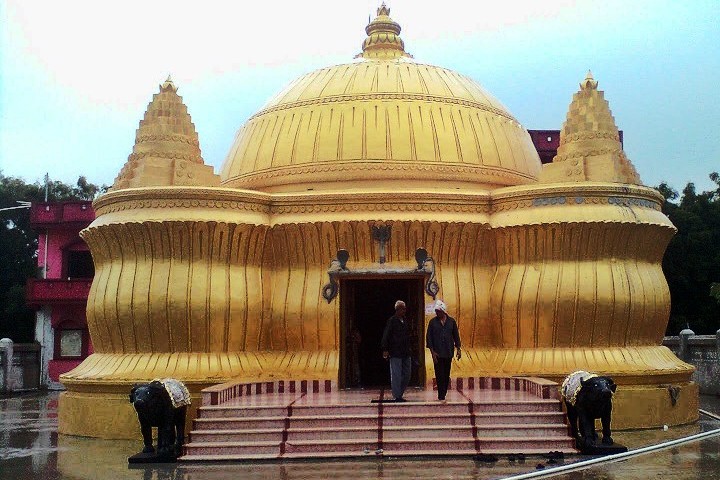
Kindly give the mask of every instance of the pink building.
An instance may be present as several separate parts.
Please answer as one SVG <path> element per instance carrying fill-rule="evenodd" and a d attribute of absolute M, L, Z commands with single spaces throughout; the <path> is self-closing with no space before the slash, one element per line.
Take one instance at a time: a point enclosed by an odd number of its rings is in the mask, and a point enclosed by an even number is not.
<path fill-rule="evenodd" d="M 66 202 L 33 204 L 30 213 L 31 225 L 38 233 L 38 259 L 39 273 L 38 278 L 28 280 L 26 295 L 27 302 L 30 307 L 37 309 L 35 338 L 41 345 L 41 368 L 40 385 L 52 388 L 62 388 L 58 381 L 59 375 L 72 369 L 93 352 L 85 314 L 87 299 L 94 273 L 93 261 L 88 247 L 78 234 L 95 219 L 91 201 L 73 201 Z"/>
<path fill-rule="evenodd" d="M 556 154 L 559 146 L 560 134 L 560 130 L 528 130 L 533 143 L 543 164 L 552 162 L 552 160 Z"/>
<path fill-rule="evenodd" d="M 542 164 L 550 163 L 557 154 L 560 143 L 560 130 L 528 130 L 528 132 L 540 158 Z M 621 145 L 623 145 L 623 131 L 619 130 L 619 137 Z"/>

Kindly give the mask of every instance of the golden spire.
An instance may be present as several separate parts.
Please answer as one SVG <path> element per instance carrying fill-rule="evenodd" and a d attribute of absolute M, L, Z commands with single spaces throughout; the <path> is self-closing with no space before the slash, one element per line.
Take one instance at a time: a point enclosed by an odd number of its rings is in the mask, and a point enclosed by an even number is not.
<path fill-rule="evenodd" d="M 560 133 L 560 146 L 552 163 L 544 165 L 541 175 L 541 183 L 592 181 L 637 184 L 641 184 L 639 175 L 623 151 L 619 136 L 619 132 L 607 101 L 604 97 L 604 92 L 597 89 L 598 83 L 589 71 L 580 85 L 580 90 L 574 94 L 565 122 Z"/>
<path fill-rule="evenodd" d="M 175 93 L 177 92 L 178 88 L 173 83 L 170 75 L 169 74 L 165 82 L 159 85 L 160 91 L 161 92 L 166 92 L 171 91 Z"/>
<path fill-rule="evenodd" d="M 589 89 L 596 90 L 598 85 L 598 82 L 594 80 L 592 73 L 589 69 L 585 79 L 580 83 L 580 88 L 581 90 L 585 90 Z"/>
<path fill-rule="evenodd" d="M 390 10 L 383 1 L 381 6 L 377 9 L 377 17 L 368 24 L 365 29 L 368 36 L 364 41 L 362 47 L 363 52 L 356 57 L 383 59 L 393 59 L 401 57 L 413 57 L 404 51 L 404 41 L 399 36 L 401 29 L 400 25 L 389 17 Z"/>
<path fill-rule="evenodd" d="M 177 89 L 169 75 L 167 80 L 159 85 L 159 93 L 154 95 L 136 132 L 136 138 L 132 153 L 115 180 L 112 190 L 136 187 L 182 185 L 212 186 L 219 185 L 219 176 L 213 173 L 213 168 L 204 164 L 195 127 L 181 97 L 177 95 Z"/>

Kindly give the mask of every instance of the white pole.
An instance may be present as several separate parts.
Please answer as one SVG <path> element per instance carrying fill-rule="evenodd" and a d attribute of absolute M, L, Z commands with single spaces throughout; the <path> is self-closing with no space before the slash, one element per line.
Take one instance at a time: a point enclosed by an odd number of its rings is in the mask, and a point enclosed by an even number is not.
<path fill-rule="evenodd" d="M 44 249 L 44 257 L 43 274 L 43 278 L 47 280 L 47 271 L 48 249 L 48 242 L 49 230 L 47 229 L 45 230 Z"/>
<path fill-rule="evenodd" d="M 596 464 L 615 462 L 631 457 L 640 455 L 671 447 L 677 445 L 702 439 L 708 437 L 720 435 L 720 429 L 716 429 L 708 431 L 655 445 L 650 446 L 617 454 L 600 457 L 543 470 L 507 477 L 504 480 L 525 480 L 553 476 L 560 473 L 584 469 Z"/>
<path fill-rule="evenodd" d="M 29 206 L 21 205 L 22 206 L 8 207 L 7 207 L 0 209 L 0 211 L 12 210 L 16 209 L 29 208 Z"/>
<path fill-rule="evenodd" d="M 47 273 L 48 245 L 49 229 L 45 229 L 44 250 L 44 257 L 43 274 L 43 278 L 47 280 Z M 45 203 L 49 202 L 48 201 L 49 187 L 49 175 L 50 174 L 46 173 L 45 178 Z"/>

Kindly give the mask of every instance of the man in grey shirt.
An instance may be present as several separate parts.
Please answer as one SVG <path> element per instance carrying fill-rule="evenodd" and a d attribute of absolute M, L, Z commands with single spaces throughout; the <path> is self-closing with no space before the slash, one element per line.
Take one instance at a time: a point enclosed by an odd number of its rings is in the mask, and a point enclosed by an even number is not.
<path fill-rule="evenodd" d="M 396 402 L 402 402 L 407 401 L 402 397 L 409 384 L 411 373 L 410 338 L 410 327 L 408 322 L 405 318 L 406 308 L 406 303 L 399 299 L 395 304 L 395 314 L 388 319 L 383 335 L 381 343 L 381 348 L 383 352 L 383 358 L 389 359 L 390 363 L 391 385 L 392 393 Z"/>
<path fill-rule="evenodd" d="M 457 350 L 456 356 L 458 360 L 461 358 L 461 347 L 459 333 L 456 321 L 447 314 L 447 307 L 441 300 L 437 300 L 434 306 L 436 315 L 428 324 L 426 339 L 426 346 L 430 349 L 433 359 L 438 395 L 438 400 L 444 403 L 449 383 L 452 357 L 455 349 Z"/>

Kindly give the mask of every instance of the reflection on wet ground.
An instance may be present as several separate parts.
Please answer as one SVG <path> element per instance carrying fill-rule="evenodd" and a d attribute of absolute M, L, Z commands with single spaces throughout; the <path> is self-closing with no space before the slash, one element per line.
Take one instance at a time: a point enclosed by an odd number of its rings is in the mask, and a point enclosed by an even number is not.
<path fill-rule="evenodd" d="M 188 464 L 143 466 L 139 468 L 128 469 L 127 457 L 141 450 L 141 441 L 105 440 L 57 435 L 57 393 L 40 393 L 11 397 L 0 397 L 0 478 L 16 480 L 33 478 L 54 479 L 210 480 L 231 478 L 236 479 L 288 480 L 336 478 L 375 479 L 498 479 L 537 471 L 541 465 L 545 470 L 557 466 L 543 457 L 528 457 L 523 460 L 501 457 L 494 463 L 477 462 L 467 458 L 417 459 L 374 458 L 351 461 L 221 464 Z M 720 436 L 712 436 L 696 441 L 613 462 L 593 466 L 584 470 L 560 474 L 554 477 L 562 479 L 611 479 L 634 480 L 658 478 L 720 480 Z M 612 433 L 615 441 L 626 445 L 632 450 L 703 432 L 720 428 L 720 421 L 703 415 L 697 424 L 670 428 L 667 432 L 660 429 Z M 701 396 L 701 408 L 720 415 L 720 397 Z M 564 459 L 566 464 L 587 459 L 579 456 Z"/>

